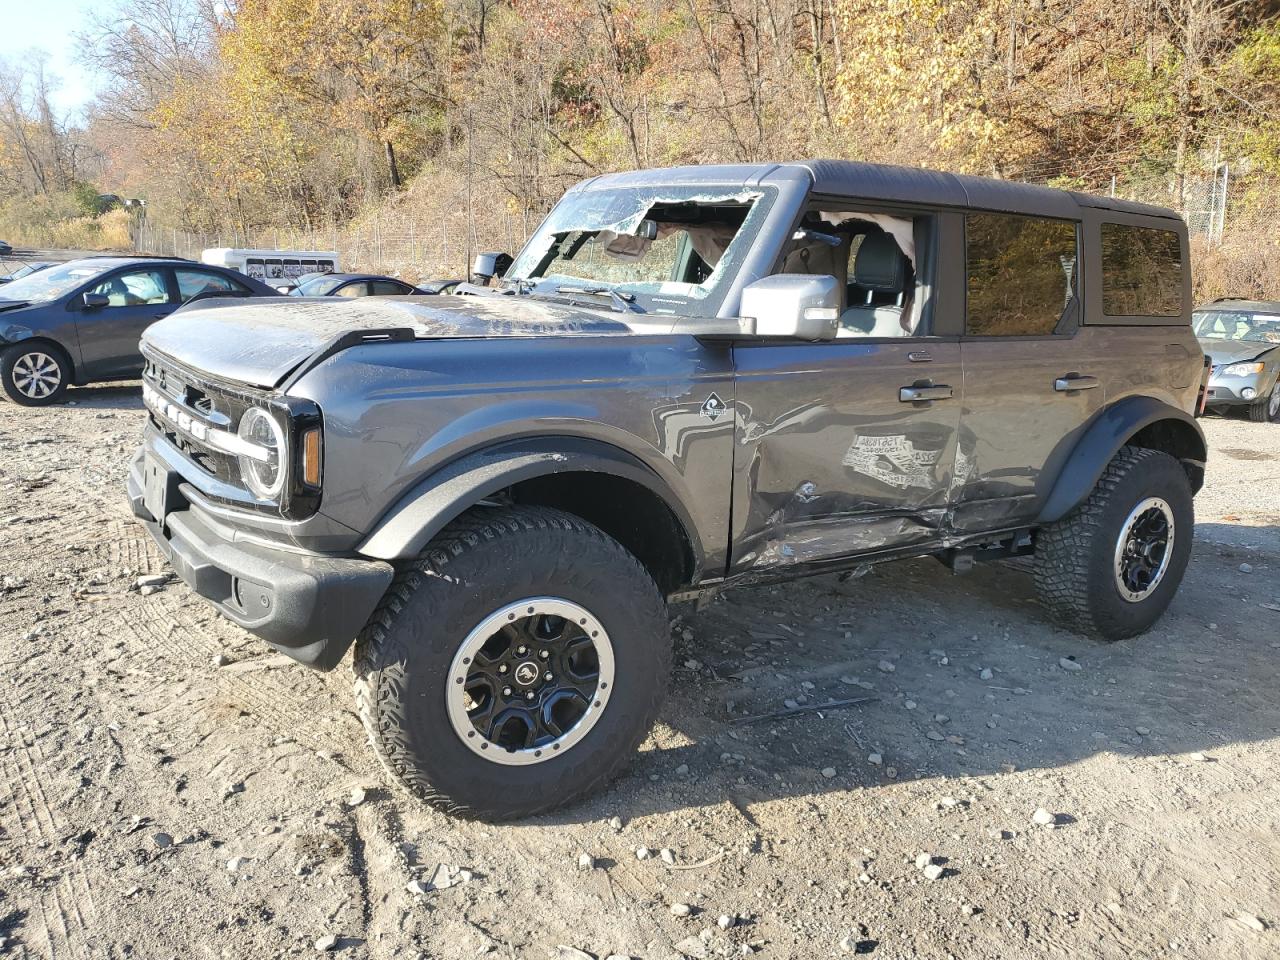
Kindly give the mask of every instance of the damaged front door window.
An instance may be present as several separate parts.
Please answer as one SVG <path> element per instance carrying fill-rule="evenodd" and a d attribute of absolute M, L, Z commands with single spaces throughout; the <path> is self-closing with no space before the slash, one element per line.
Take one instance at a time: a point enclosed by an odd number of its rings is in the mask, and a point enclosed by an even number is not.
<path fill-rule="evenodd" d="M 545 296 L 606 296 L 612 308 L 706 316 L 708 303 L 729 274 L 735 256 L 750 245 L 748 234 L 754 232 L 759 193 L 708 193 L 705 189 L 669 188 L 662 191 L 617 188 L 570 194 L 555 208 L 513 264 L 505 278 L 518 289 Z"/>

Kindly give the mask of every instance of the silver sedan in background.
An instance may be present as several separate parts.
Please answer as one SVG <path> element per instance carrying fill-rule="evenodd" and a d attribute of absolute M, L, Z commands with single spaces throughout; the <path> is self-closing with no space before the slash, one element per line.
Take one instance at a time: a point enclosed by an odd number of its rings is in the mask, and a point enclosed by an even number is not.
<path fill-rule="evenodd" d="M 1251 419 L 1257 422 L 1280 422 L 1280 387 L 1277 382 L 1280 371 L 1280 301 L 1254 301 L 1235 299 L 1221 299 L 1197 308 L 1193 315 L 1193 327 L 1200 344 L 1212 365 L 1206 407 L 1220 412 L 1233 407 L 1244 407 Z"/>

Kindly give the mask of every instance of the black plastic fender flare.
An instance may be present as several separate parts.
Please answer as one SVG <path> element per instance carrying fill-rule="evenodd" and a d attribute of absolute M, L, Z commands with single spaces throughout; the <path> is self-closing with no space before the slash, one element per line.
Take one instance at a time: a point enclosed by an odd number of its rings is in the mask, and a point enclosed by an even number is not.
<path fill-rule="evenodd" d="M 695 525 L 680 499 L 664 479 L 637 457 L 607 442 L 571 436 L 551 436 L 504 442 L 460 458 L 433 472 L 408 491 L 382 518 L 356 550 L 360 555 L 386 560 L 413 558 L 450 522 L 487 497 L 524 480 L 561 473 L 588 472 L 607 474 L 630 480 L 648 489 L 664 502 L 678 522 L 693 553 L 694 570 L 702 569 L 703 557 Z"/>
<path fill-rule="evenodd" d="M 1105 409 L 1096 417 L 1076 444 L 1039 514 L 1038 523 L 1049 523 L 1059 520 L 1087 498 L 1110 461 L 1123 446 L 1141 430 L 1161 421 L 1174 421 L 1192 455 L 1179 458 L 1202 469 L 1207 456 L 1207 446 L 1202 430 L 1192 415 L 1159 399 L 1147 396 L 1132 396 L 1118 401 Z M 1199 484 L 1193 479 L 1193 492 L 1198 492 Z"/>

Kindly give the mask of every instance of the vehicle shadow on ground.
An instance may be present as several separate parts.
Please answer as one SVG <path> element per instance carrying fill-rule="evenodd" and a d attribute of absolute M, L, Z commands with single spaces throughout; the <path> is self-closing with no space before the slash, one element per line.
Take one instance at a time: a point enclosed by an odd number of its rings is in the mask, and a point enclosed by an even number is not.
<path fill-rule="evenodd" d="M 853 800 L 871 800 L 879 786 L 913 780 L 988 776 L 1071 765 L 1104 753 L 1136 757 L 1175 757 L 1178 764 L 1212 763 L 1216 748 L 1280 736 L 1280 710 L 1272 691 L 1280 639 L 1280 558 L 1216 543 L 1197 543 L 1185 582 L 1166 616 L 1144 636 L 1115 643 L 1102 643 L 1054 625 L 1035 598 L 1031 574 L 1025 564 L 988 564 L 957 578 L 932 559 L 889 564 L 846 584 L 826 576 L 769 590 L 733 591 L 685 623 L 694 639 L 678 638 L 672 692 L 657 732 L 619 781 L 601 795 L 539 820 L 572 824 L 617 815 L 625 818 L 729 802 L 749 817 L 747 806 L 787 797 L 844 795 Z M 744 723 L 744 718 L 855 697 L 870 698 L 865 703 Z"/>
<path fill-rule="evenodd" d="M 67 391 L 65 403 L 88 409 L 115 410 L 143 410 L 140 383 L 136 381 L 72 388 Z"/>

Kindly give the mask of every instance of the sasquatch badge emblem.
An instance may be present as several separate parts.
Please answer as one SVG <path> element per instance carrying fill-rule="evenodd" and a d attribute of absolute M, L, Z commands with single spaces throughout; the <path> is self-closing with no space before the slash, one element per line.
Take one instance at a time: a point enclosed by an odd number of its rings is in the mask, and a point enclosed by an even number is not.
<path fill-rule="evenodd" d="M 726 410 L 724 402 L 713 392 L 704 402 L 700 409 L 700 414 L 705 417 L 713 421 L 717 420 Z"/>

